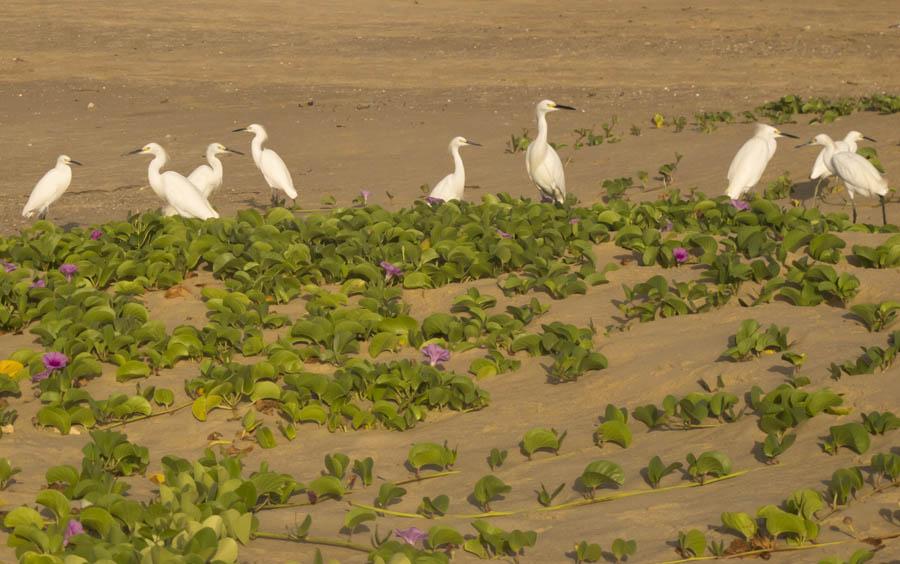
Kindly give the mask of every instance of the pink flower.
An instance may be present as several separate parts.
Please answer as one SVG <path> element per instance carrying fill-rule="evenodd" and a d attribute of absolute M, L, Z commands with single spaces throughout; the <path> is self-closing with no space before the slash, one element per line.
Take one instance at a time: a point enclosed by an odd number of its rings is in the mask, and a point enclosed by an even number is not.
<path fill-rule="evenodd" d="M 45 288 L 46 286 L 46 281 L 42 279 L 37 279 L 32 282 L 32 283 L 30 287 L 33 288 Z"/>
<path fill-rule="evenodd" d="M 679 265 L 689 259 L 689 253 L 686 248 L 680 247 L 675 247 L 672 252 L 674 258 Z"/>
<path fill-rule="evenodd" d="M 43 355 L 43 362 L 46 368 L 52 370 L 56 370 L 64 368 L 68 364 L 69 360 L 65 354 L 57 352 L 49 352 Z"/>
<path fill-rule="evenodd" d="M 435 366 L 440 362 L 447 362 L 450 358 L 450 352 L 436 344 L 430 344 L 425 347 L 421 351 L 429 361 L 430 366 Z"/>
<path fill-rule="evenodd" d="M 91 232 L 90 237 L 93 240 L 99 240 L 103 235 L 103 231 L 98 229 L 96 229 Z"/>
<path fill-rule="evenodd" d="M 400 268 L 387 261 L 381 261 L 380 265 L 386 274 L 386 278 L 389 280 L 394 277 L 398 277 L 402 276 L 403 272 Z"/>
<path fill-rule="evenodd" d="M 409 545 L 415 545 L 424 541 L 429 536 L 426 532 L 416 527 L 409 527 L 411 528 L 399 530 L 401 529 L 394 530 L 394 535 L 401 539 Z"/>
<path fill-rule="evenodd" d="M 4 269 L 7 273 L 17 270 L 17 266 L 11 262 L 3 261 L 2 260 L 2 264 Z"/>
<path fill-rule="evenodd" d="M 580 223 L 580 219 L 578 218 L 570 218 L 569 220 L 569 224 L 572 225 L 576 225 Z"/>
<path fill-rule="evenodd" d="M 371 195 L 371 192 L 367 190 L 363 190 L 359 193 L 362 198 L 364 206 L 366 203 L 367 205 L 368 200 Z"/>
<path fill-rule="evenodd" d="M 71 518 L 67 525 L 66 529 L 64 533 L 64 541 L 63 545 L 66 546 L 68 545 L 71 538 L 72 537 L 77 535 L 84 534 L 84 530 L 83 526 L 79 521 Z"/>
<path fill-rule="evenodd" d="M 671 220 L 667 220 L 667 221 L 660 229 L 661 232 L 671 232 L 674 227 L 674 226 Z"/>
<path fill-rule="evenodd" d="M 731 199 L 730 203 L 734 208 L 740 211 L 745 211 L 750 209 L 750 204 L 742 200 Z"/>
<path fill-rule="evenodd" d="M 511 234 L 506 232 L 499 229 L 496 229 L 496 234 L 502 238 L 507 239 L 513 238 Z"/>
<path fill-rule="evenodd" d="M 430 196 L 426 196 L 425 200 L 428 204 L 432 206 L 436 206 L 444 203 L 443 199 Z"/>
<path fill-rule="evenodd" d="M 59 267 L 59 271 L 65 276 L 68 282 L 72 281 L 72 277 L 79 271 L 77 265 L 70 263 L 64 263 Z"/>

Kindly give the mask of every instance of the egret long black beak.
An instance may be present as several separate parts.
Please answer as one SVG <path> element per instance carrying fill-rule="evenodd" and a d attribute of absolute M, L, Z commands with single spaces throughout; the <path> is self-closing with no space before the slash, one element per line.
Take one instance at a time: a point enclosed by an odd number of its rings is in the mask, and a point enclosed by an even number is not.
<path fill-rule="evenodd" d="M 569 106 L 560 104 L 556 104 L 555 107 L 556 109 L 569 110 L 576 110 L 576 108 Z"/>
<path fill-rule="evenodd" d="M 479 143 L 471 140 L 467 140 L 466 143 L 467 145 L 478 146 L 483 146 Z"/>
<path fill-rule="evenodd" d="M 795 135 L 789 134 L 790 133 L 779 132 L 779 136 L 796 139 L 799 139 L 799 137 Z"/>
<path fill-rule="evenodd" d="M 240 132 L 247 131 L 247 128 L 245 127 L 241 128 L 240 128 L 232 130 L 232 132 Z"/>
<path fill-rule="evenodd" d="M 871 142 L 877 142 L 876 140 L 872 138 L 867 136 L 863 136 L 862 138 Z"/>
<path fill-rule="evenodd" d="M 795 146 L 795 148 L 800 148 L 812 145 L 814 144 L 814 141 L 812 140 L 805 143 L 800 144 Z"/>
<path fill-rule="evenodd" d="M 75 160 L 70 159 L 69 162 L 69 164 L 74 164 L 79 166 L 83 166 L 83 164 L 82 163 Z"/>
<path fill-rule="evenodd" d="M 239 155 L 244 155 L 244 153 L 237 150 L 236 150 L 229 148 L 226 147 L 225 150 L 228 152 L 233 153 Z"/>
<path fill-rule="evenodd" d="M 142 151 L 143 153 L 143 148 L 139 148 L 125 153 L 121 156 L 127 156 L 141 153 Z"/>

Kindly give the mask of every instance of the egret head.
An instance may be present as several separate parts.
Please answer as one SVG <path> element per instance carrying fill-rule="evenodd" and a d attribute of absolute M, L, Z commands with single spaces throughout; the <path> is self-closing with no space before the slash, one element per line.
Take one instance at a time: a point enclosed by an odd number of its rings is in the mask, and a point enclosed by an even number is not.
<path fill-rule="evenodd" d="M 555 111 L 560 110 L 575 110 L 574 107 L 558 104 L 551 100 L 546 99 L 541 101 L 537 104 L 537 111 L 544 114 Z"/>
<path fill-rule="evenodd" d="M 165 154 L 164 150 L 159 144 L 155 143 L 149 143 L 140 148 L 131 151 L 125 154 L 127 155 L 142 154 L 151 154 L 156 155 Z"/>
<path fill-rule="evenodd" d="M 827 134 L 821 133 L 815 136 L 806 143 L 800 144 L 795 147 L 798 148 L 813 145 L 819 145 L 825 147 L 833 146 L 834 142 Z"/>
<path fill-rule="evenodd" d="M 868 137 L 864 135 L 860 132 L 855 130 L 847 133 L 844 139 L 844 141 L 849 143 L 853 142 L 853 143 L 857 142 L 861 140 L 867 140 L 871 142 L 876 142 L 876 140 L 872 138 Z"/>
<path fill-rule="evenodd" d="M 754 135 L 769 138 L 787 137 L 797 139 L 798 137 L 794 135 L 780 131 L 778 128 L 765 124 L 757 123 Z"/>
<path fill-rule="evenodd" d="M 73 164 L 81 166 L 83 164 L 79 162 L 72 159 L 67 155 L 60 155 L 57 161 L 58 164 L 69 165 Z"/>
<path fill-rule="evenodd" d="M 235 129 L 233 132 L 241 132 L 246 131 L 255 134 L 265 134 L 266 132 L 263 126 L 255 123 L 242 128 Z"/>
<path fill-rule="evenodd" d="M 219 143 L 213 143 L 208 146 L 207 152 L 215 155 L 231 153 L 241 155 L 245 154 L 244 153 L 227 147 Z"/>
<path fill-rule="evenodd" d="M 457 136 L 452 139 L 450 144 L 450 148 L 459 147 L 468 145 L 475 146 L 480 146 L 482 145 L 472 140 L 468 140 L 466 137 Z"/>

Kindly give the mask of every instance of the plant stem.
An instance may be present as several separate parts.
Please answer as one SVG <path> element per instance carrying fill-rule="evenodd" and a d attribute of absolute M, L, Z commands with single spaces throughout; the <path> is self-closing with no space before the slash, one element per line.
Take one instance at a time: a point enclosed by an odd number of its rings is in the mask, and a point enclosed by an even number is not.
<path fill-rule="evenodd" d="M 606 496 L 586 499 L 580 498 L 554 506 L 536 507 L 507 511 L 491 511 L 474 514 L 448 514 L 430 518 L 431 520 L 450 519 L 475 519 L 512 516 L 538 512 L 544 512 L 565 510 L 583 506 L 612 501 L 635 496 L 658 493 L 675 490 L 707 486 L 719 482 L 737 478 L 750 472 L 772 468 L 772 466 L 765 466 L 756 468 L 737 471 L 730 474 L 707 480 L 703 483 L 697 482 L 684 483 L 660 488 L 635 490 L 614 493 Z M 425 519 L 425 517 L 419 514 L 384 509 L 373 506 L 350 502 L 350 505 L 385 515 L 404 518 Z"/>
<path fill-rule="evenodd" d="M 701 556 L 663 562 L 659 564 L 679 564 L 697 561 L 727 559 L 735 559 L 766 554 L 810 550 L 832 546 L 844 545 L 854 543 L 862 543 L 871 544 L 870 541 L 877 542 L 881 542 L 900 537 L 900 533 L 893 534 L 880 537 L 874 537 L 863 539 L 849 539 L 797 546 L 786 546 L 763 549 L 759 549 L 721 556 Z"/>
<path fill-rule="evenodd" d="M 366 553 L 370 552 L 369 548 L 363 545 L 331 538 L 306 536 L 302 538 L 297 538 L 287 534 L 272 533 L 259 531 L 253 534 L 253 538 L 259 538 L 309 544 L 335 547 L 348 549 Z"/>
<path fill-rule="evenodd" d="M 403 485 L 442 477 L 460 473 L 459 469 L 439 472 L 423 475 L 419 477 L 395 482 L 395 485 Z M 308 501 L 265 505 L 256 509 L 256 511 L 273 510 L 277 509 L 301 507 L 313 505 L 314 504 Z M 355 490 L 350 490 L 343 495 L 352 495 Z"/>
<path fill-rule="evenodd" d="M 144 415 L 134 418 L 126 420 L 114 422 L 106 425 L 98 426 L 97 429 L 104 430 L 126 425 L 132 423 L 152 418 L 163 415 L 174 413 L 193 405 L 193 401 L 179 406 L 178 406 Z"/>

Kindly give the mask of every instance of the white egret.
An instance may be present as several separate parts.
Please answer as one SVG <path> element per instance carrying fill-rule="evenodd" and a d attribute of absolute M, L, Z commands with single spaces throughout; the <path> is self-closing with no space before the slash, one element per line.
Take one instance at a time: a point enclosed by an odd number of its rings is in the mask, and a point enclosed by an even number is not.
<path fill-rule="evenodd" d="M 738 200 L 758 183 L 768 163 L 775 153 L 777 147 L 776 138 L 783 137 L 798 138 L 794 135 L 781 132 L 777 128 L 767 125 L 758 123 L 755 127 L 754 136 L 743 144 L 733 159 L 729 168 L 727 176 L 729 183 L 726 194 L 731 200 Z"/>
<path fill-rule="evenodd" d="M 231 153 L 239 155 L 243 155 L 245 153 L 226 147 L 219 143 L 212 143 L 207 147 L 206 156 L 208 164 L 201 165 L 196 168 L 188 175 L 187 179 L 200 190 L 201 194 L 208 200 L 215 191 L 222 185 L 223 179 L 223 166 L 217 155 Z"/>
<path fill-rule="evenodd" d="M 538 130 L 537 137 L 530 143 L 526 151 L 526 169 L 529 176 L 536 186 L 544 199 L 561 204 L 565 202 L 566 192 L 564 169 L 562 163 L 556 151 L 547 143 L 548 129 L 546 114 L 558 110 L 576 110 L 569 106 L 558 104 L 550 100 L 541 100 L 536 107 Z"/>
<path fill-rule="evenodd" d="M 59 155 L 55 167 L 46 172 L 34 187 L 24 208 L 22 214 L 23 218 L 29 218 L 37 213 L 40 220 L 47 216 L 50 205 L 57 201 L 69 187 L 73 175 L 69 164 L 83 165 L 66 155 Z"/>
<path fill-rule="evenodd" d="M 430 193 L 430 197 L 445 201 L 456 200 L 463 200 L 465 181 L 465 172 L 463 162 L 459 152 L 460 147 L 467 145 L 474 146 L 482 146 L 478 143 L 459 136 L 453 138 L 449 145 L 449 151 L 453 159 L 455 167 L 453 172 L 449 174 L 437 183 Z"/>
<path fill-rule="evenodd" d="M 834 172 L 831 168 L 831 159 L 834 153 L 840 151 L 844 151 L 857 152 L 858 147 L 857 142 L 864 139 L 872 142 L 876 142 L 875 140 L 862 134 L 858 131 L 849 131 L 843 140 L 833 141 L 832 145 L 824 146 L 817 156 L 810 177 L 811 180 L 817 180 L 814 192 L 814 200 L 818 198 L 819 188 L 822 181 L 832 176 Z"/>
<path fill-rule="evenodd" d="M 168 156 L 164 149 L 157 143 L 150 143 L 126 154 L 150 154 L 155 155 L 148 166 L 148 179 L 151 187 L 157 195 L 166 202 L 181 217 L 203 219 L 218 218 L 219 214 L 211 207 L 208 201 L 204 198 L 199 189 L 179 173 L 172 171 L 161 172 L 161 168 L 167 163 Z"/>
<path fill-rule="evenodd" d="M 254 161 L 272 191 L 272 205 L 278 204 L 277 189 L 283 192 L 294 201 L 298 197 L 289 170 L 279 155 L 271 149 L 263 149 L 262 145 L 268 138 L 266 130 L 260 124 L 252 124 L 246 127 L 233 130 L 235 132 L 249 131 L 255 135 L 251 143 L 251 150 Z"/>
<path fill-rule="evenodd" d="M 831 166 L 835 173 L 843 182 L 847 189 L 851 202 L 853 224 L 857 219 L 857 213 L 855 205 L 855 195 L 870 197 L 878 196 L 882 210 L 883 224 L 887 224 L 885 204 L 885 196 L 888 192 L 888 184 L 871 162 L 864 157 L 854 152 L 846 151 L 840 151 L 834 153 L 831 159 Z"/>

